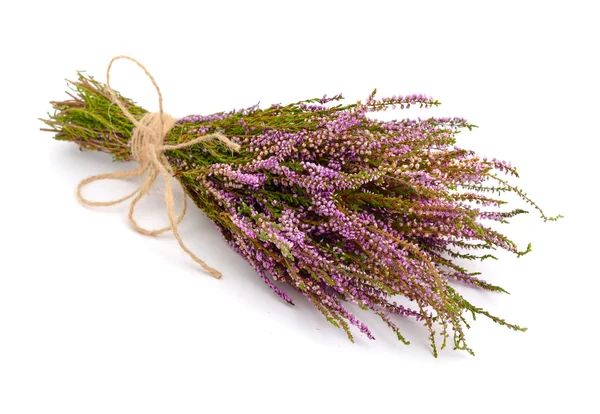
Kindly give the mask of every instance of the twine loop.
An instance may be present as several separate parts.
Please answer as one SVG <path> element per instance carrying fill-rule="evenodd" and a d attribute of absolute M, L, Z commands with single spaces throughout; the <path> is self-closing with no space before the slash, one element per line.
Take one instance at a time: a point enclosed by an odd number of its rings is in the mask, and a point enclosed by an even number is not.
<path fill-rule="evenodd" d="M 174 172 L 164 152 L 168 150 L 184 148 L 200 143 L 216 139 L 224 143 L 227 147 L 236 152 L 240 150 L 240 146 L 230 140 L 224 135 L 220 133 L 208 134 L 186 142 L 172 145 L 163 143 L 164 138 L 175 125 L 177 120 L 163 111 L 163 97 L 155 80 L 143 64 L 131 57 L 121 55 L 113 58 L 108 65 L 106 76 L 106 88 L 113 102 L 120 108 L 123 113 L 135 126 L 131 140 L 131 150 L 133 158 L 140 165 L 137 169 L 130 171 L 120 171 L 92 176 L 87 178 L 80 182 L 77 188 L 77 197 L 80 202 L 89 206 L 111 206 L 133 198 L 130 204 L 128 218 L 133 228 L 138 232 L 145 235 L 154 236 L 170 230 L 177 240 L 181 248 L 196 262 L 215 278 L 221 278 L 221 273 L 207 264 L 188 249 L 180 237 L 177 226 L 183 218 L 187 207 L 184 187 L 179 183 L 183 192 L 183 200 L 181 213 L 177 217 L 174 210 L 174 199 L 171 178 Z M 126 59 L 131 61 L 141 68 L 151 81 L 158 93 L 159 112 L 153 113 L 146 113 L 139 121 L 131 114 L 110 86 L 110 71 L 113 63 L 119 59 Z M 134 219 L 134 213 L 136 205 L 141 198 L 149 192 L 159 174 L 163 175 L 166 183 L 165 194 L 165 201 L 170 225 L 160 229 L 148 229 L 140 226 Z M 142 176 L 146 173 L 146 177 L 141 186 L 127 196 L 109 201 L 93 201 L 82 197 L 82 188 L 95 181 L 131 177 Z"/>

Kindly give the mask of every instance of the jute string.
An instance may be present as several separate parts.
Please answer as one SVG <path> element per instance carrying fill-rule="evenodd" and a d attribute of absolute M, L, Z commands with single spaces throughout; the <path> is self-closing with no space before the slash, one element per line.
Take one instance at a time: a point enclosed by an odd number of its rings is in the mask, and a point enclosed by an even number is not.
<path fill-rule="evenodd" d="M 144 235 L 155 236 L 165 232 L 171 230 L 183 251 L 215 278 L 221 278 L 221 273 L 207 264 L 188 249 L 179 235 L 178 226 L 186 213 L 186 201 L 185 192 L 180 182 L 183 193 L 183 201 L 181 213 L 176 217 L 174 206 L 174 199 L 171 178 L 174 172 L 164 152 L 168 150 L 179 149 L 216 139 L 222 142 L 233 151 L 239 151 L 240 146 L 229 139 L 221 133 L 208 134 L 189 141 L 173 145 L 163 144 L 164 138 L 176 122 L 175 118 L 163 112 L 163 99 L 160 89 L 155 80 L 143 64 L 131 57 L 121 55 L 113 58 L 108 65 L 106 75 L 106 88 L 112 100 L 135 126 L 131 140 L 131 150 L 133 157 L 140 165 L 137 169 L 130 171 L 120 171 L 92 176 L 81 181 L 77 188 L 77 197 L 80 202 L 89 206 L 111 206 L 133 198 L 130 204 L 128 217 L 131 224 L 136 231 Z M 147 113 L 138 121 L 127 109 L 110 86 L 110 73 L 113 63 L 120 59 L 126 59 L 133 62 L 143 70 L 154 86 L 158 95 L 159 113 Z M 163 174 L 166 184 L 164 197 L 170 225 L 166 227 L 152 230 L 140 226 L 134 218 L 135 207 L 140 199 L 149 192 L 159 174 Z M 130 194 L 124 197 L 110 201 L 94 201 L 84 198 L 82 194 L 83 187 L 95 181 L 131 177 L 142 176 L 148 173 L 140 187 Z"/>

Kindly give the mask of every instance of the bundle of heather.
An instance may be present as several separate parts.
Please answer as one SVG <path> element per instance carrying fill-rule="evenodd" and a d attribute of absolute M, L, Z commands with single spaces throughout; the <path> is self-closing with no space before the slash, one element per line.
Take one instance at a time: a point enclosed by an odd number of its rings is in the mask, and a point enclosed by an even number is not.
<path fill-rule="evenodd" d="M 172 174 L 195 204 L 209 216 L 233 249 L 244 257 L 274 292 L 291 305 L 285 287 L 298 289 L 333 325 L 344 330 L 351 341 L 355 330 L 374 340 L 371 330 L 346 308 L 350 302 L 379 316 L 404 344 L 408 344 L 394 320 L 400 317 L 413 318 L 427 328 L 434 355 L 450 341 L 454 348 L 472 352 L 465 340 L 466 316 L 483 315 L 515 331 L 526 330 L 493 315 L 466 300 L 455 287 L 461 284 L 490 291 L 505 292 L 502 288 L 486 282 L 464 266 L 464 260 L 482 260 L 493 257 L 493 249 L 503 249 L 520 256 L 530 251 L 530 246 L 521 251 L 508 237 L 492 229 L 494 222 L 504 222 L 527 211 L 520 209 L 505 210 L 502 194 L 513 193 L 539 213 L 544 220 L 552 220 L 523 191 L 508 181 L 518 173 L 509 163 L 478 156 L 472 151 L 455 147 L 457 132 L 475 127 L 462 118 L 407 119 L 384 122 L 369 115 L 389 108 L 430 107 L 440 103 L 421 94 L 377 99 L 375 91 L 365 100 L 343 106 L 341 95 L 306 100 L 286 105 L 274 105 L 262 110 L 258 106 L 205 116 L 193 115 L 180 118 L 164 138 L 165 144 L 178 145 L 217 132 L 239 145 L 239 151 L 232 151 L 224 142 L 213 140 L 164 151 Z M 118 161 L 132 160 L 130 141 L 134 125 L 113 102 L 106 85 L 80 72 L 77 81 L 69 82 L 71 100 L 52 103 L 54 110 L 44 121 L 56 139 L 76 142 L 82 149 L 109 152 Z M 137 119 L 147 111 L 118 93 L 122 105 Z M 399 297 L 406 297 L 405 305 L 397 303 Z"/>

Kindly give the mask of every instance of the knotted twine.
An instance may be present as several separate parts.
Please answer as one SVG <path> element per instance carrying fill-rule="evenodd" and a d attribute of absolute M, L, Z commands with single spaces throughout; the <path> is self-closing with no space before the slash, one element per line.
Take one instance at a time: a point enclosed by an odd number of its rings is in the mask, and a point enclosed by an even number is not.
<path fill-rule="evenodd" d="M 176 217 L 174 209 L 174 199 L 171 178 L 174 173 L 173 169 L 164 153 L 165 151 L 179 149 L 216 139 L 222 142 L 233 151 L 239 151 L 240 146 L 229 139 L 221 133 L 208 134 L 189 141 L 173 145 L 163 143 L 164 138 L 174 126 L 176 122 L 175 118 L 163 112 L 163 99 L 160 89 L 155 80 L 143 64 L 129 56 L 120 55 L 113 58 L 108 65 L 106 75 L 106 88 L 112 101 L 135 126 L 130 143 L 133 159 L 139 163 L 139 167 L 131 171 L 120 171 L 92 176 L 81 181 L 77 188 L 77 197 L 80 202 L 89 206 L 109 206 L 117 204 L 134 197 L 130 204 L 128 218 L 133 228 L 138 232 L 145 235 L 155 236 L 165 232 L 171 230 L 182 250 L 186 252 L 189 256 L 215 278 L 221 278 L 221 273 L 207 264 L 188 249 L 180 237 L 177 226 L 183 218 L 187 209 L 185 192 L 183 185 L 179 183 L 183 192 L 183 201 L 181 213 Z M 159 112 L 146 113 L 139 121 L 131 114 L 110 86 L 110 73 L 113 63 L 120 59 L 127 59 L 140 67 L 151 81 L 158 95 Z M 165 202 L 170 225 L 163 228 L 151 230 L 140 226 L 134 218 L 135 207 L 139 200 L 150 191 L 159 173 L 163 175 L 166 183 L 165 194 Z M 124 197 L 110 201 L 94 201 L 84 198 L 81 193 L 83 188 L 94 181 L 142 176 L 148 173 L 142 184 L 132 193 Z"/>

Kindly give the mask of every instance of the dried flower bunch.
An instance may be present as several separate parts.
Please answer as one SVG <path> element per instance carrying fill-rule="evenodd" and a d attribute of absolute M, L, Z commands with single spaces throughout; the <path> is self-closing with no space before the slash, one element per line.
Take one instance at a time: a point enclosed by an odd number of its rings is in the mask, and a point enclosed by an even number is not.
<path fill-rule="evenodd" d="M 400 341 L 409 344 L 393 320 L 394 315 L 416 319 L 426 326 L 434 355 L 451 340 L 454 348 L 473 353 L 465 341 L 466 315 L 483 315 L 513 330 L 526 330 L 491 314 L 466 300 L 453 286 L 452 281 L 490 291 L 505 292 L 501 287 L 492 285 L 457 263 L 460 259 L 481 260 L 492 258 L 493 249 L 503 249 L 520 256 L 531 250 L 529 245 L 523 252 L 504 235 L 483 224 L 487 222 L 505 222 L 526 210 L 499 211 L 504 193 L 513 192 L 547 220 L 552 220 L 522 190 L 508 182 L 507 177 L 518 177 L 510 163 L 478 156 L 472 151 L 455 147 L 457 132 L 475 127 L 462 118 L 403 119 L 385 122 L 369 117 L 369 113 L 395 108 L 438 106 L 439 102 L 423 95 L 396 96 L 377 99 L 375 91 L 363 102 L 341 105 L 342 95 L 308 100 L 261 109 L 257 106 L 205 116 L 197 115 L 182 117 L 164 139 L 167 144 L 183 143 L 206 134 L 220 131 L 242 148 L 235 154 L 218 140 L 165 152 L 174 173 L 193 202 L 211 218 L 229 244 L 251 264 L 266 284 L 286 302 L 293 303 L 283 289 L 286 284 L 300 291 L 335 326 L 344 330 L 353 341 L 352 325 L 369 338 L 374 339 L 370 329 L 343 305 L 348 301 L 377 314 L 395 333 Z M 57 139 L 75 142 L 83 149 L 109 152 L 116 160 L 129 161 L 133 124 L 110 99 L 104 84 L 80 72 L 77 81 L 70 82 L 71 100 L 52 103 L 55 112 L 44 121 Z M 141 117 L 147 111 L 119 94 L 130 113 Z M 410 300 L 410 308 L 393 301 L 399 295 Z"/>

